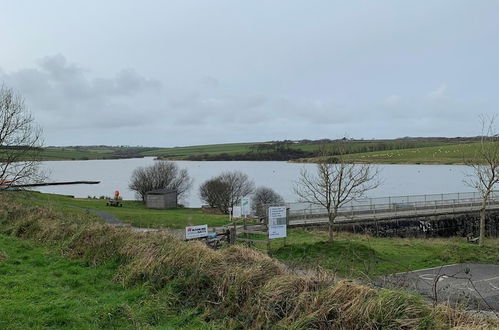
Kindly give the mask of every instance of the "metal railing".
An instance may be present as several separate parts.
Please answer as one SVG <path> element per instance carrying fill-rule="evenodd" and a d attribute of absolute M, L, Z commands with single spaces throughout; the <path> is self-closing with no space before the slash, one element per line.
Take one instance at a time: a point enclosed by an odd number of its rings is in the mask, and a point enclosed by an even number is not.
<path fill-rule="evenodd" d="M 338 210 L 338 221 L 349 221 L 357 219 L 373 219 L 381 217 L 395 217 L 399 215 L 420 215 L 461 212 L 466 211 L 474 211 L 479 209 L 482 203 L 482 198 L 479 192 L 462 192 L 458 193 L 398 196 L 357 199 L 345 204 Z M 327 212 L 325 208 L 321 206 L 307 203 L 295 202 L 296 203 L 285 203 L 289 210 L 289 219 L 294 222 L 298 220 L 313 220 L 305 222 L 313 222 L 314 219 L 327 218 Z M 488 207 L 494 208 L 499 207 L 499 191 L 495 191 L 490 194 L 488 201 Z"/>

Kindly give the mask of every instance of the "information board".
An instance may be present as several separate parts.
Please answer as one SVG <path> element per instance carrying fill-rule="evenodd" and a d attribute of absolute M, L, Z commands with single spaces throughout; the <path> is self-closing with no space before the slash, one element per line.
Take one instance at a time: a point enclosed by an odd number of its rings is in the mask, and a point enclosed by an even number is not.
<path fill-rule="evenodd" d="M 186 232 L 185 231 L 185 236 L 187 240 L 196 238 L 207 237 L 208 235 L 208 225 L 199 225 L 197 226 L 189 226 L 185 228 Z"/>
<path fill-rule="evenodd" d="M 287 237 L 287 231 L 286 210 L 286 206 L 280 206 L 276 207 L 268 207 L 268 231 L 269 239 L 282 238 Z"/>
<path fill-rule="evenodd" d="M 235 218 L 241 218 L 242 216 L 242 207 L 238 205 L 235 205 L 232 209 L 232 217 Z"/>

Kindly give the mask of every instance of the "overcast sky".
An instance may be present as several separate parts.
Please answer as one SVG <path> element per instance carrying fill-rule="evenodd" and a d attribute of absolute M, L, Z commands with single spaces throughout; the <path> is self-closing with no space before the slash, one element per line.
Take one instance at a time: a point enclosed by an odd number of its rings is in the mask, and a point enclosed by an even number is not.
<path fill-rule="evenodd" d="M 392 138 L 406 136 L 467 136 L 480 134 L 479 113 L 499 113 L 499 0 L 466 1 L 332 1 L 257 0 L 101 1 L 14 1 L 0 0 L 0 83 L 13 88 L 25 97 L 27 105 L 43 128 L 47 145 L 89 145 L 93 144 L 165 146 L 291 139 L 339 138 L 346 134 L 354 138 Z"/>

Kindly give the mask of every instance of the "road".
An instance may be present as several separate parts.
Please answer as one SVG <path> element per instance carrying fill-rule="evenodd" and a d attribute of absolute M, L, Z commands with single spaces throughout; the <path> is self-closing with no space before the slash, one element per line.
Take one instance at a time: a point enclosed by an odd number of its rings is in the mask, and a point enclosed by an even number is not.
<path fill-rule="evenodd" d="M 439 267 L 396 274 L 385 277 L 384 281 L 393 285 L 402 287 L 419 292 L 435 301 L 435 295 L 438 302 L 442 302 L 449 301 L 454 304 L 463 304 L 471 309 L 490 310 L 494 311 L 499 318 L 499 264 L 472 264 L 458 264 Z"/>

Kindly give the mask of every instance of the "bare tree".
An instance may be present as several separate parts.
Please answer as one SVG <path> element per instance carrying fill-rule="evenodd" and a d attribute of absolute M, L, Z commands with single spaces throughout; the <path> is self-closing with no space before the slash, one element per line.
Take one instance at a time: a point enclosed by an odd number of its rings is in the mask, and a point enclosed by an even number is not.
<path fill-rule="evenodd" d="M 1 86 L 0 89 L 0 186 L 7 187 L 13 184 L 27 183 L 41 179 L 39 168 L 39 162 L 43 144 L 41 128 L 36 124 L 30 112 L 26 108 L 23 97 L 15 93 L 12 89 Z"/>
<path fill-rule="evenodd" d="M 324 207 L 327 211 L 329 222 L 329 241 L 333 241 L 333 226 L 339 210 L 341 206 L 353 200 L 361 197 L 368 191 L 375 188 L 379 185 L 378 176 L 378 169 L 368 164 L 350 164 L 343 158 L 344 152 L 332 158 L 324 155 L 319 161 L 315 173 L 311 173 L 305 169 L 301 170 L 300 176 L 294 187 L 294 191 L 298 196 L 300 201 Z M 322 150 L 321 154 L 326 155 L 332 154 Z"/>
<path fill-rule="evenodd" d="M 207 203 L 210 207 L 214 208 L 218 208 L 220 211 L 225 212 L 225 210 L 228 210 L 228 204 L 227 199 L 229 187 L 226 183 L 221 181 L 219 177 L 217 177 L 208 180 L 201 184 L 199 188 L 199 195 L 201 199 Z"/>
<path fill-rule="evenodd" d="M 252 197 L 252 201 L 251 205 L 254 213 L 255 214 L 260 217 L 264 217 L 266 214 L 266 206 L 270 204 L 283 204 L 284 200 L 279 194 L 272 189 L 267 187 L 258 187 L 254 193 Z"/>
<path fill-rule="evenodd" d="M 493 193 L 495 185 L 499 183 L 499 135 L 496 130 L 495 125 L 496 116 L 481 115 L 480 119 L 482 126 L 482 132 L 480 142 L 474 158 L 466 163 L 472 168 L 472 174 L 469 175 L 465 181 L 468 185 L 478 190 L 481 195 L 481 205 L 479 210 L 480 224 L 479 245 L 483 247 L 485 238 L 486 216 L 486 210 L 489 199 Z"/>
<path fill-rule="evenodd" d="M 254 190 L 254 183 L 249 179 L 247 175 L 239 171 L 234 171 L 230 172 L 225 172 L 218 176 L 207 181 L 200 186 L 200 197 L 213 207 L 217 207 L 221 211 L 225 213 L 229 213 L 229 209 L 240 203 L 242 198 L 251 194 Z"/>
<path fill-rule="evenodd" d="M 169 189 L 176 190 L 179 200 L 181 200 L 185 197 L 192 185 L 192 181 L 186 169 L 179 169 L 176 163 L 164 161 L 159 161 L 150 166 L 140 167 L 134 170 L 130 181 L 129 188 L 137 193 L 138 196 L 144 203 L 147 192 L 157 189 Z"/>

